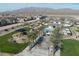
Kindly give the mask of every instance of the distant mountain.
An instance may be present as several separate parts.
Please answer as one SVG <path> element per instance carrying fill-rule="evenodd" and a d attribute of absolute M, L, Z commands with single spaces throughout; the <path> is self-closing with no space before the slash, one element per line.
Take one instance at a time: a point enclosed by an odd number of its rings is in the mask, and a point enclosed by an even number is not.
<path fill-rule="evenodd" d="M 26 15 L 27 16 L 33 15 L 31 16 L 38 15 L 79 15 L 79 10 L 75 10 L 67 8 L 61 9 L 54 9 L 48 8 L 44 8 L 38 7 L 40 8 L 36 7 L 26 7 L 28 8 L 23 8 L 16 10 L 11 11 L 7 11 L 0 14 L 6 14 L 6 13 L 11 15 L 24 16 Z"/>

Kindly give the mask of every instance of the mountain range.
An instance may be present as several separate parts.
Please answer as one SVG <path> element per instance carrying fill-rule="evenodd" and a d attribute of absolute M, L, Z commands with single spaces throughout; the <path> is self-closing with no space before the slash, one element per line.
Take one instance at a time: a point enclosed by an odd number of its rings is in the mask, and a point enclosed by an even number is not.
<path fill-rule="evenodd" d="M 22 8 L 17 10 L 9 11 L 1 12 L 0 15 L 3 14 L 15 15 L 22 16 L 29 16 L 42 15 L 79 15 L 79 10 L 69 9 L 70 8 L 57 9 L 46 8 L 36 7 L 25 7 L 27 8 Z"/>

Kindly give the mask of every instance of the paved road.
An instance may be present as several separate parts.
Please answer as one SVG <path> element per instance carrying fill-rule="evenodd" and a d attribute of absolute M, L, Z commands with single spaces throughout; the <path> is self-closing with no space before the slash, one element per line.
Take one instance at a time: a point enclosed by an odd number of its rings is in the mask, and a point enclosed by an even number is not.
<path fill-rule="evenodd" d="M 2 36 L 12 32 L 18 29 L 23 28 L 23 26 L 21 26 L 19 27 L 14 29 L 10 29 L 7 31 L 2 31 L 0 34 L 0 36 Z"/>
<path fill-rule="evenodd" d="M 32 23 L 39 20 L 40 19 L 35 19 L 37 20 L 26 21 L 28 22 L 14 24 L 1 27 L 0 28 L 0 36 L 7 34 L 14 31 L 18 29 L 23 28 L 23 26 L 20 26 L 27 23 L 31 23 L 32 21 Z M 6 29 L 10 30 L 8 31 L 3 31 Z M 15 29 L 10 29 L 13 27 L 15 27 Z M 20 27 L 17 27 L 18 26 Z"/>
<path fill-rule="evenodd" d="M 50 39 L 49 38 L 51 37 L 47 36 L 46 36 L 44 40 L 41 44 L 41 46 L 38 46 L 38 45 L 31 49 L 33 50 L 29 51 L 29 46 L 24 49 L 21 53 L 17 54 L 17 56 L 47 56 L 52 55 L 49 50 L 48 47 L 50 47 L 50 42 L 49 41 Z"/>

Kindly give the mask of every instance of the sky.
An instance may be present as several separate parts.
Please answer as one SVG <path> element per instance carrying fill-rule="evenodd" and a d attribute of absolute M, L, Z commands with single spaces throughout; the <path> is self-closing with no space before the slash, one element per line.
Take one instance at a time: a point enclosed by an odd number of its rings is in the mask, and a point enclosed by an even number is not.
<path fill-rule="evenodd" d="M 79 10 L 79 4 L 77 3 L 0 3 L 0 12 L 9 11 L 16 10 L 21 8 L 30 7 L 42 7 L 56 9 L 67 8 Z"/>

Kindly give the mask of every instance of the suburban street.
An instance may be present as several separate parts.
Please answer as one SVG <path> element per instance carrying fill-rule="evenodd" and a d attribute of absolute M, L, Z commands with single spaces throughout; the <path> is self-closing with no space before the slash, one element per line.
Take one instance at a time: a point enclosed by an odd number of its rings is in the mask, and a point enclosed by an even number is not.
<path fill-rule="evenodd" d="M 36 45 L 34 48 L 33 47 L 31 51 L 29 51 L 29 46 L 24 49 L 21 53 L 17 54 L 17 56 L 47 56 L 52 54 L 50 53 L 49 52 L 48 46 L 49 47 L 50 46 L 49 43 L 49 38 L 51 37 L 45 37 L 44 41 L 41 43 L 41 46 Z"/>
<path fill-rule="evenodd" d="M 53 52 L 54 52 L 52 47 L 52 50 L 51 47 L 50 36 L 46 36 L 48 35 L 44 36 L 44 39 L 42 43 L 40 44 L 42 45 L 36 45 L 36 46 L 32 48 L 33 49 L 29 51 L 30 46 L 26 47 L 23 51 L 16 55 L 19 56 L 53 56 Z M 55 55 L 54 56 L 60 56 L 60 50 L 56 51 Z M 36 41 L 39 37 L 39 36 L 35 39 Z M 32 42 L 32 44 L 33 44 L 33 43 Z"/>
<path fill-rule="evenodd" d="M 10 33 L 18 29 L 23 28 L 23 26 L 20 26 L 28 23 L 31 23 L 32 21 L 32 23 L 39 20 L 40 19 L 35 19 L 37 20 L 26 21 L 28 22 L 14 24 L 1 27 L 0 28 L 0 36 Z M 3 31 L 6 29 L 8 29 L 8 31 Z M 14 27 L 14 29 L 11 28 Z M 17 27 L 18 26 L 20 27 Z"/>

